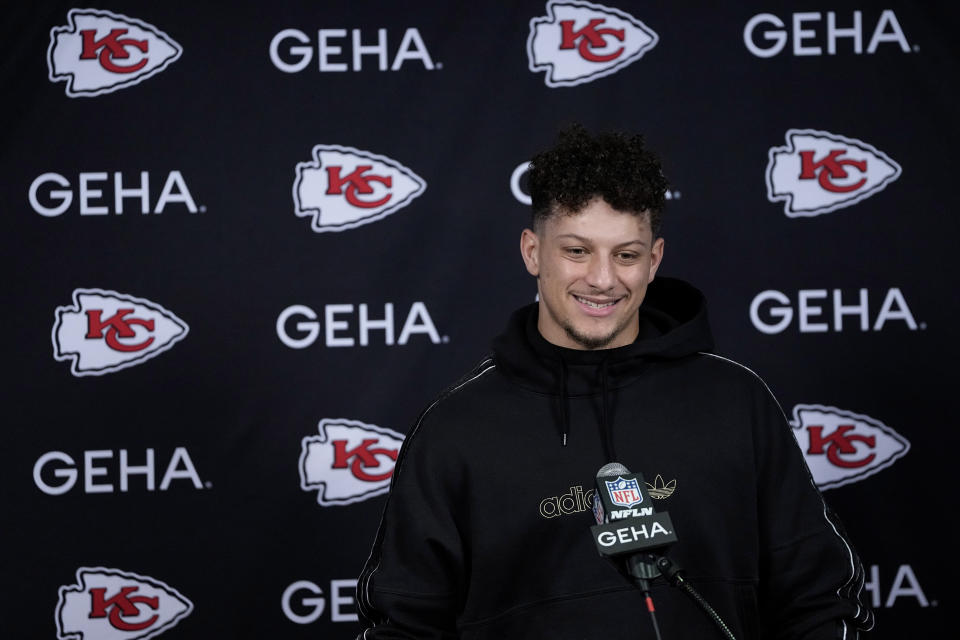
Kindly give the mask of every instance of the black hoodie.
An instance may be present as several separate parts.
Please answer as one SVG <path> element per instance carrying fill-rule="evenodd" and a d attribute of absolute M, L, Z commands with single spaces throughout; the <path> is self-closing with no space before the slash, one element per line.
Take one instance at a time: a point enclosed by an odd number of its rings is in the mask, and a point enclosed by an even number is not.
<path fill-rule="evenodd" d="M 494 343 L 494 354 L 445 392 L 422 413 L 401 449 L 379 533 L 358 584 L 358 604 L 366 638 L 465 638 L 638 639 L 655 637 L 641 594 L 593 547 L 589 502 L 597 469 L 613 459 L 642 474 L 651 486 L 658 511 L 669 510 L 679 541 L 668 552 L 738 638 L 850 639 L 872 624 L 872 614 L 859 600 L 863 585 L 862 568 L 842 530 L 816 490 L 781 409 L 763 382 L 745 367 L 707 352 L 712 346 L 703 296 L 686 282 L 659 277 L 650 286 L 640 312 L 639 336 L 632 344 L 615 349 L 588 351 L 565 349 L 548 343 L 537 330 L 537 305 L 520 308 Z M 652 592 L 664 640 L 721 638 L 719 632 L 689 598 L 658 579 Z"/>

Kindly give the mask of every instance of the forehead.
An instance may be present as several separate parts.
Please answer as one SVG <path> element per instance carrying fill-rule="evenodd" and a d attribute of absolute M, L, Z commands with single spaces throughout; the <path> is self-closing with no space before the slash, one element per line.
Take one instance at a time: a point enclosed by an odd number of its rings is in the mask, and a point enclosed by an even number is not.
<path fill-rule="evenodd" d="M 613 208 L 603 199 L 596 198 L 578 212 L 558 212 L 546 219 L 543 231 L 547 236 L 554 237 L 570 234 L 588 240 L 613 244 L 638 241 L 648 244 L 653 240 L 649 212 L 634 213 L 621 211 Z"/>

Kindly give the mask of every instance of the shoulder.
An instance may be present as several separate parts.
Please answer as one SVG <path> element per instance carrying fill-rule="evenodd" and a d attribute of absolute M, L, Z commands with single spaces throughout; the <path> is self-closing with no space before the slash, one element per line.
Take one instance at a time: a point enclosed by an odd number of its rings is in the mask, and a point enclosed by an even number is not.
<path fill-rule="evenodd" d="M 491 394 L 490 383 L 497 368 L 496 364 L 492 356 L 487 356 L 479 362 L 460 378 L 445 389 L 424 409 L 418 422 L 453 411 L 463 410 L 472 403 L 489 401 Z"/>
<path fill-rule="evenodd" d="M 721 387 L 731 390 L 737 389 L 761 392 L 772 395 L 772 390 L 765 380 L 755 371 L 746 365 L 726 356 L 708 352 L 698 352 L 682 358 L 663 362 L 658 373 L 666 377 L 671 371 L 674 376 L 681 378 L 686 384 L 701 387 L 705 385 L 712 388 Z"/>
<path fill-rule="evenodd" d="M 749 385 L 758 385 L 770 393 L 770 387 L 766 382 L 757 372 L 746 365 L 731 358 L 718 354 L 707 352 L 698 352 L 695 357 L 702 367 L 718 376 Z"/>
<path fill-rule="evenodd" d="M 680 388 L 676 393 L 685 398 L 694 399 L 701 405 L 739 415 L 763 415 L 772 418 L 786 417 L 770 385 L 760 374 L 748 366 L 727 356 L 705 352 L 700 352 L 667 364 L 661 375 L 667 388 Z"/>
<path fill-rule="evenodd" d="M 428 437 L 431 441 L 449 438 L 454 440 L 458 437 L 457 433 L 470 426 L 471 416 L 476 414 L 477 408 L 490 403 L 494 393 L 490 389 L 490 382 L 496 369 L 495 363 L 492 357 L 485 357 L 460 378 L 437 395 L 422 411 L 408 432 L 405 442 L 407 449 L 412 447 L 415 441 Z"/>
<path fill-rule="evenodd" d="M 479 388 L 478 382 L 497 368 L 493 356 L 486 356 L 469 371 L 458 380 L 445 389 L 438 397 L 438 400 L 442 400 L 467 390 L 467 393 L 474 391 Z"/>

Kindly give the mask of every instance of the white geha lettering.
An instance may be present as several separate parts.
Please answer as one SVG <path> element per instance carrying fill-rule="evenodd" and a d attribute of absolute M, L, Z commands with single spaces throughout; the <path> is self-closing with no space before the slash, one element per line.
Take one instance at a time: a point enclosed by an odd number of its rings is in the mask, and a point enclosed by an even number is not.
<path fill-rule="evenodd" d="M 304 625 L 316 622 L 324 613 L 327 601 L 322 588 L 312 581 L 304 580 L 298 580 L 289 585 L 283 592 L 281 600 L 281 608 L 288 619 L 297 624 Z M 356 579 L 330 580 L 330 601 L 331 607 L 330 616 L 331 622 L 354 622 L 358 620 L 357 614 L 352 610 L 356 605 Z M 305 613 L 299 614 L 294 611 L 293 603 L 300 609 L 310 609 Z"/>
<path fill-rule="evenodd" d="M 872 323 L 869 302 L 869 293 L 867 288 L 859 288 L 856 304 L 851 303 L 849 293 L 845 299 L 842 289 L 828 289 L 802 289 L 797 292 L 796 313 L 789 297 L 783 292 L 776 290 L 765 290 L 755 296 L 749 308 L 749 316 L 755 328 L 766 335 L 783 333 L 790 325 L 797 315 L 799 333 L 817 333 L 851 331 L 854 326 L 862 332 L 883 330 L 887 324 L 893 321 L 902 321 L 908 330 L 915 331 L 926 327 L 917 322 L 901 290 L 891 286 L 887 291 Z M 856 323 L 845 323 L 844 319 L 851 316 L 857 319 Z"/>
<path fill-rule="evenodd" d="M 606 531 L 602 531 L 597 537 L 598 543 L 605 547 L 609 547 L 613 545 L 617 542 L 617 537 L 612 532 Z"/>
<path fill-rule="evenodd" d="M 853 11 L 851 17 L 841 16 L 839 20 L 836 12 L 827 11 L 825 29 L 819 24 L 823 18 L 822 12 L 798 12 L 790 15 L 791 27 L 788 31 L 785 21 L 770 12 L 754 15 L 746 24 L 743 31 L 743 40 L 746 47 L 755 57 L 768 58 L 775 56 L 783 51 L 792 35 L 792 52 L 794 56 L 818 56 L 825 55 L 820 43 L 826 41 L 826 55 L 838 55 L 838 42 L 842 39 L 849 40 L 852 53 L 863 54 L 863 15 L 861 11 Z M 866 54 L 875 54 L 881 43 L 895 43 L 904 54 L 912 51 L 894 10 L 882 10 L 873 31 L 866 49 Z"/>
<path fill-rule="evenodd" d="M 649 539 L 650 535 L 647 530 L 645 525 L 640 525 L 640 528 L 638 530 L 635 526 L 631 526 L 630 530 L 633 536 L 633 541 L 639 540 L 641 534 L 644 539 Z"/>
<path fill-rule="evenodd" d="M 116 492 L 112 477 L 119 476 L 119 492 L 127 492 L 131 490 L 130 476 L 144 475 L 144 486 L 147 491 L 154 491 L 156 487 L 156 457 L 154 448 L 146 448 L 143 465 L 133 465 L 126 449 L 119 449 L 119 471 L 105 463 L 97 464 L 102 460 L 113 460 L 115 451 L 111 450 L 84 450 L 82 472 L 84 494 Z M 62 451 L 51 451 L 40 456 L 34 465 L 33 475 L 36 486 L 47 495 L 63 495 L 74 487 L 81 474 L 73 457 Z M 186 448 L 176 446 L 159 484 L 159 491 L 168 491 L 173 480 L 189 480 L 195 489 L 202 489 L 206 486 L 201 480 Z M 59 483 L 51 484 L 43 477 L 48 468 L 53 469 L 53 477 L 63 479 Z M 51 463 L 61 463 L 54 467 L 50 467 Z M 101 475 L 104 481 L 96 481 Z"/>
<path fill-rule="evenodd" d="M 355 325 L 351 320 L 355 309 L 354 304 L 329 304 L 324 306 L 324 337 L 326 347 L 338 347 L 369 346 L 371 342 L 370 336 L 375 332 L 383 332 L 383 343 L 388 346 L 397 345 L 406 345 L 413 335 L 424 334 L 434 345 L 446 342 L 449 338 L 440 335 L 425 304 L 419 300 L 412 303 L 396 341 L 395 334 L 394 303 L 385 303 L 380 318 L 372 318 L 366 303 L 359 304 L 359 323 Z M 308 306 L 296 304 L 287 307 L 279 315 L 275 326 L 278 337 L 287 347 L 301 349 L 314 345 L 320 334 L 319 315 Z M 292 335 L 287 326 L 294 317 L 298 320 L 293 326 L 299 334 Z M 358 334 L 357 339 L 350 335 L 355 326 Z"/>
<path fill-rule="evenodd" d="M 150 200 L 150 175 L 148 171 L 140 171 L 139 184 L 132 180 L 125 184 L 122 172 L 116 171 L 113 175 L 113 190 L 100 183 L 109 181 L 108 172 L 79 172 L 78 189 L 79 216 L 120 215 L 124 214 L 124 200 L 131 199 L 139 202 L 139 212 L 145 215 L 151 213 Z M 28 199 L 35 212 L 45 217 L 56 217 L 62 215 L 74 201 L 74 194 L 67 178 L 58 173 L 48 172 L 40 175 L 32 182 L 28 191 Z M 152 210 L 152 214 L 162 214 L 170 203 L 182 203 L 188 212 L 194 214 L 205 209 L 197 206 L 180 170 L 172 170 L 168 174 L 160 193 Z M 52 189 L 50 184 L 64 188 Z M 109 197 L 112 192 L 113 200 Z"/>
<path fill-rule="evenodd" d="M 351 29 L 352 55 L 352 67 L 341 58 L 337 60 L 332 58 L 345 55 L 343 41 L 347 36 L 347 29 L 318 29 L 317 47 L 318 67 L 320 72 L 331 72 L 362 71 L 364 55 L 375 57 L 378 71 L 400 71 L 405 61 L 418 59 L 427 71 L 436 68 L 418 29 L 411 27 L 406 29 L 393 58 L 392 64 L 388 67 L 387 30 L 383 28 L 377 30 L 376 44 L 372 44 L 368 33 L 365 37 L 360 29 Z M 306 69 L 313 57 L 313 46 L 309 36 L 300 29 L 288 28 L 277 33 L 271 41 L 269 49 L 270 60 L 276 68 L 285 73 L 296 73 Z"/>

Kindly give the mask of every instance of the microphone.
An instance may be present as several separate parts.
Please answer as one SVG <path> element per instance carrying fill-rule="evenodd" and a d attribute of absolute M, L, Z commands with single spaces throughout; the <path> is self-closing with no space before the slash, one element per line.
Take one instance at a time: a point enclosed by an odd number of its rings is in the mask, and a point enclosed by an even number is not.
<path fill-rule="evenodd" d="M 678 540 L 668 513 L 654 513 L 641 473 L 631 473 L 623 464 L 612 462 L 603 466 L 597 473 L 593 507 L 593 511 L 597 524 L 591 527 L 593 538 L 600 555 L 614 561 L 642 591 L 657 640 L 661 638 L 653 601 L 650 595 L 650 581 L 660 575 L 662 569 L 670 580 L 680 568 L 674 570 L 671 562 L 663 556 L 654 555 L 653 550 L 661 549 Z"/>
<path fill-rule="evenodd" d="M 666 547 L 678 540 L 668 512 L 656 513 L 653 509 L 642 474 L 632 473 L 622 464 L 611 461 L 598 470 L 592 508 L 597 524 L 590 527 L 596 547 L 601 556 L 613 559 L 626 557 L 631 574 L 636 568 L 641 555 L 646 563 L 649 559 L 648 552 Z M 652 566 L 653 575 L 643 577 L 654 577 L 660 573 Z"/>
<path fill-rule="evenodd" d="M 737 640 L 719 615 L 681 574 L 682 568 L 662 553 L 666 547 L 678 540 L 668 512 L 656 513 L 653 508 L 642 475 L 638 473 L 631 473 L 623 464 L 612 462 L 601 467 L 597 474 L 592 508 L 597 524 L 590 527 L 599 554 L 613 561 L 643 591 L 657 640 L 661 637 L 650 590 L 650 581 L 661 575 L 672 585 L 687 593 L 718 627 L 726 639 Z"/>

